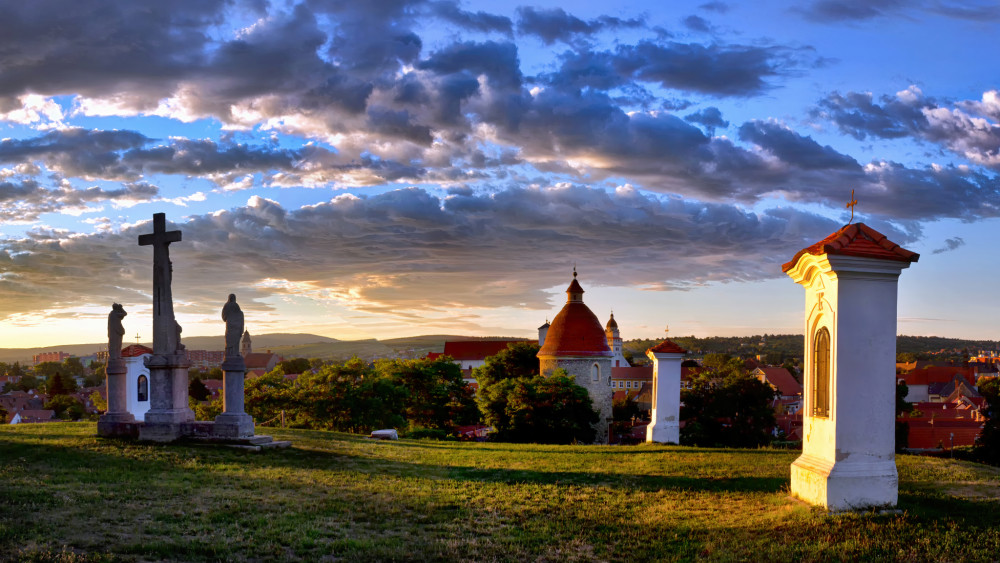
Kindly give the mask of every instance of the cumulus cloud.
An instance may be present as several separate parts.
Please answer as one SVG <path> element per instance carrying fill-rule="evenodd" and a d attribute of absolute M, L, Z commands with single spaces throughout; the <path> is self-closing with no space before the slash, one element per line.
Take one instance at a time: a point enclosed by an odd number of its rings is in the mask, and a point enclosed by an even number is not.
<path fill-rule="evenodd" d="M 973 163 L 993 168 L 1000 168 L 1000 112 L 996 111 L 996 91 L 985 92 L 981 101 L 960 101 L 949 107 L 923 95 L 919 88 L 912 86 L 892 96 L 882 96 L 879 102 L 875 102 L 871 93 L 832 94 L 822 101 L 813 115 L 833 121 L 842 131 L 862 140 L 869 136 L 892 139 L 911 136 L 916 139 L 940 145 Z"/>
<path fill-rule="evenodd" d="M 519 18 L 518 23 L 518 32 L 525 35 L 533 35 L 542 40 L 547 46 L 559 41 L 572 44 L 579 39 L 586 39 L 595 34 L 607 30 L 613 30 L 625 28 L 640 28 L 646 24 L 641 18 L 623 19 L 611 16 L 603 16 L 590 20 L 584 20 L 570 14 L 561 8 L 542 9 L 522 6 L 517 9 Z"/>

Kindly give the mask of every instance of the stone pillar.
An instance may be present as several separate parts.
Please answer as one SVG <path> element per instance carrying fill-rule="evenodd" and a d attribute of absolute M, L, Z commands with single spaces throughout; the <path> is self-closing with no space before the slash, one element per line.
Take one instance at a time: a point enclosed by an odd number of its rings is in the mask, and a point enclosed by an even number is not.
<path fill-rule="evenodd" d="M 895 355 L 898 275 L 920 256 L 904 249 L 864 224 L 848 225 L 821 242 L 801 251 L 782 269 L 806 290 L 803 432 L 803 453 L 791 466 L 791 493 L 803 500 L 835 511 L 894 506 L 898 495 L 898 479 L 895 461 Z"/>
<path fill-rule="evenodd" d="M 254 422 L 252 417 L 244 411 L 244 396 L 245 364 L 243 358 L 239 356 L 225 358 L 222 367 L 224 374 L 224 412 L 215 418 L 213 433 L 220 437 L 233 438 L 252 437 L 254 433 Z"/>
<path fill-rule="evenodd" d="M 140 428 L 139 439 L 163 442 L 168 442 L 178 439 L 186 433 L 184 426 L 194 421 L 194 414 L 188 405 L 188 371 L 189 365 L 183 353 L 166 355 L 156 354 L 146 359 L 145 364 L 149 371 L 150 410 L 145 414 L 145 424 Z"/>
<path fill-rule="evenodd" d="M 681 363 L 686 351 L 669 340 L 666 340 L 656 346 L 649 349 L 646 354 L 653 362 L 653 383 L 651 421 L 647 428 L 646 442 L 679 444 L 679 418 L 681 375 Z"/>
<path fill-rule="evenodd" d="M 100 416 L 98 424 L 98 435 L 103 436 L 124 436 L 131 435 L 132 431 L 131 427 L 135 422 L 135 418 L 127 409 L 127 387 L 126 376 L 127 370 L 124 360 L 119 358 L 109 360 L 106 370 L 107 412 Z"/>

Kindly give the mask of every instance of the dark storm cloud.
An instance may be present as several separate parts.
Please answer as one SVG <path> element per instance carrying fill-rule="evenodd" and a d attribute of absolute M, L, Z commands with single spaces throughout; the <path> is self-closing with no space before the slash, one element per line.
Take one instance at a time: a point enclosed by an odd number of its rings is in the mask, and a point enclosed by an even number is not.
<path fill-rule="evenodd" d="M 712 27 L 710 23 L 702 17 L 695 15 L 690 15 L 683 19 L 682 22 L 687 29 L 702 33 L 712 33 Z"/>
<path fill-rule="evenodd" d="M 860 165 L 852 158 L 838 152 L 830 146 L 821 146 L 809 137 L 801 135 L 775 122 L 754 121 L 743 124 L 739 129 L 740 140 L 751 142 L 773 154 L 785 162 L 804 169 L 837 169 L 860 170 Z"/>
<path fill-rule="evenodd" d="M 708 107 L 688 115 L 684 119 L 690 122 L 697 123 L 705 126 L 711 134 L 717 128 L 724 128 L 729 126 L 729 122 L 723 119 L 721 112 L 717 107 Z"/>
<path fill-rule="evenodd" d="M 561 8 L 546 9 L 522 6 L 517 9 L 519 19 L 517 26 L 518 32 L 523 35 L 532 35 L 541 39 L 547 46 L 559 41 L 570 44 L 581 38 L 585 40 L 591 36 L 606 30 L 633 29 L 644 27 L 646 22 L 641 18 L 625 19 L 609 16 L 601 16 L 595 19 L 586 21 L 570 14 Z"/>
<path fill-rule="evenodd" d="M 833 221 L 790 209 L 757 215 L 731 205 L 655 198 L 626 186 L 612 192 L 571 185 L 542 189 L 507 188 L 481 195 L 459 190 L 443 200 L 415 187 L 367 197 L 339 196 L 326 203 L 292 210 L 255 196 L 242 208 L 194 217 L 178 226 L 185 240 L 171 246 L 175 296 L 186 301 L 209 302 L 219 298 L 216 271 L 227 271 L 232 289 L 260 298 L 281 293 L 292 283 L 302 295 L 311 287 L 351 308 L 378 307 L 407 312 L 457 306 L 494 307 L 523 303 L 532 308 L 550 308 L 549 296 L 538 289 L 567 282 L 574 260 L 586 284 L 606 284 L 659 288 L 682 288 L 714 280 L 753 280 L 780 276 L 779 261 L 838 227 Z M 148 250 L 135 245 L 136 236 L 150 229 L 147 223 L 112 233 L 80 235 L 37 230 L 23 240 L 5 241 L 0 252 L 0 311 L 3 317 L 43 308 L 139 301 L 147 286 Z M 524 248 L 533 248 L 550 267 L 538 269 L 536 260 L 524 261 Z M 611 271 L 605 265 L 627 260 L 635 266 Z M 88 285 L 69 282 L 87 278 Z"/>
<path fill-rule="evenodd" d="M 481 11 L 473 12 L 462 10 L 456 3 L 442 1 L 430 3 L 431 13 L 440 18 L 468 30 L 483 32 L 498 32 L 510 36 L 513 32 L 513 23 L 509 18 Z"/>
<path fill-rule="evenodd" d="M 792 10 L 800 13 L 806 18 L 820 23 L 865 21 L 888 17 L 909 17 L 920 12 L 928 12 L 953 18 L 975 21 L 994 21 L 1000 18 L 1000 7 L 994 2 L 975 0 L 956 0 L 952 1 L 938 0 L 817 0 L 803 7 L 797 7 Z"/>
<path fill-rule="evenodd" d="M 903 100 L 897 97 L 882 96 L 879 103 L 875 102 L 871 93 L 849 92 L 845 94 L 833 93 L 820 102 L 818 111 L 813 112 L 813 116 L 820 116 L 834 122 L 841 131 L 854 137 L 859 140 L 863 140 L 869 135 L 881 138 L 898 138 L 907 136 L 927 127 L 927 120 L 921 110 L 921 106 L 911 100 Z"/>
<path fill-rule="evenodd" d="M 38 137 L 27 139 L 5 139 L 0 142 L 0 162 L 15 163 L 42 160 L 52 169 L 67 175 L 91 178 L 126 179 L 136 177 L 135 172 L 122 165 L 118 155 L 125 150 L 141 146 L 150 140 L 144 136 L 134 131 L 100 131 L 75 128 L 71 129 L 51 131 Z"/>

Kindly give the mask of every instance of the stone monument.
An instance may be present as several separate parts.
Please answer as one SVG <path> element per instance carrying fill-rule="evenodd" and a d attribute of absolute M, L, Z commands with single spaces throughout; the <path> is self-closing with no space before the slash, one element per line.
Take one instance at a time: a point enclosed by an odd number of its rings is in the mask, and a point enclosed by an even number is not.
<path fill-rule="evenodd" d="M 653 380 L 651 421 L 647 428 L 646 442 L 668 443 L 679 444 L 681 363 L 686 350 L 667 339 L 646 351 L 646 355 L 653 361 Z"/>
<path fill-rule="evenodd" d="M 108 359 L 106 370 L 107 411 L 98 420 L 98 435 L 103 436 L 112 436 L 123 437 L 132 435 L 135 418 L 128 410 L 127 403 L 127 397 L 126 366 L 121 354 L 123 338 L 125 331 L 122 321 L 127 314 L 122 305 L 114 303 L 108 317 Z"/>
<path fill-rule="evenodd" d="M 153 246 L 153 355 L 146 360 L 146 366 L 150 372 L 150 409 L 145 416 L 145 423 L 140 427 L 139 438 L 143 440 L 160 441 L 173 441 L 185 434 L 184 424 L 194 421 L 194 414 L 188 406 L 188 363 L 180 340 L 181 328 L 174 316 L 171 291 L 172 267 L 169 257 L 169 244 L 181 241 L 181 231 L 166 231 L 165 214 L 156 212 L 153 219 L 153 233 L 138 236 L 138 245 Z"/>
<path fill-rule="evenodd" d="M 803 453 L 791 466 L 791 493 L 802 500 L 836 511 L 896 505 L 899 486 L 895 461 L 895 378 L 898 275 L 920 256 L 899 246 L 872 228 L 860 223 L 847 225 L 820 242 L 798 252 L 791 261 L 783 265 L 783 271 L 806 290 L 803 429 Z"/>
<path fill-rule="evenodd" d="M 240 353 L 240 344 L 244 331 L 244 316 L 234 294 L 230 294 L 228 300 L 222 309 L 222 319 L 226 323 L 225 338 L 225 353 L 222 367 L 224 374 L 223 386 L 224 402 L 224 412 L 215 418 L 214 435 L 221 437 L 249 437 L 254 435 L 254 420 L 244 410 L 244 398 L 245 362 Z"/>

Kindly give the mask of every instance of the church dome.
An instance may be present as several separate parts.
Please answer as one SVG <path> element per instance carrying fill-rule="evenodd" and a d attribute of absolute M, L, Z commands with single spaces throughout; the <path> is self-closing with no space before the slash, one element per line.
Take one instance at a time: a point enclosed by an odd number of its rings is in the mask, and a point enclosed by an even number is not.
<path fill-rule="evenodd" d="M 574 278 L 567 290 L 568 300 L 562 309 L 551 322 L 543 345 L 538 353 L 539 357 L 579 356 L 590 357 L 609 357 L 613 355 L 607 343 L 607 338 L 598 318 L 583 302 L 582 297 L 584 291 L 576 279 L 576 273 L 574 269 Z"/>

